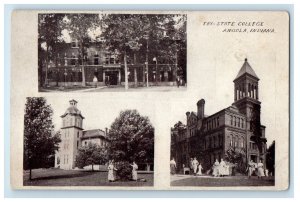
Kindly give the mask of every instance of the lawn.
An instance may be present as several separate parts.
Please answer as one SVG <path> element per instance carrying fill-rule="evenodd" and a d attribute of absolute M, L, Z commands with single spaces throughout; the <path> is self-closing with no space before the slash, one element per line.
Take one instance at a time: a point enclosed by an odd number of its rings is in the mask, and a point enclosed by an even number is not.
<path fill-rule="evenodd" d="M 182 179 L 178 178 L 179 177 L 172 176 L 171 179 L 172 179 L 171 186 L 205 186 L 210 187 L 237 186 L 274 186 L 275 182 L 274 177 L 266 177 L 262 179 L 258 179 L 258 178 L 253 176 L 250 179 L 246 176 L 242 176 L 222 177 L 224 178 L 219 177 L 215 178 L 207 176 L 195 177 L 194 176 L 186 177 Z"/>
<path fill-rule="evenodd" d="M 24 171 L 23 178 L 23 182 L 24 186 L 153 186 L 153 173 L 148 173 L 138 174 L 138 178 L 140 179 L 142 178 L 146 180 L 145 182 L 139 181 L 128 181 L 124 182 L 120 181 L 112 182 L 108 182 L 107 177 L 107 172 L 92 171 L 76 170 L 47 169 L 37 169 L 32 171 L 32 181 L 29 180 L 29 171 Z"/>

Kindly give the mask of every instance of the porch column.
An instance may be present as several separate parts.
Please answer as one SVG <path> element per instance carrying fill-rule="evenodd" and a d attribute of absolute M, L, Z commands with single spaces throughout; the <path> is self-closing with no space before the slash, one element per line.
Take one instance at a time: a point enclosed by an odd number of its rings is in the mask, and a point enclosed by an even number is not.
<path fill-rule="evenodd" d="M 118 85 L 121 85 L 121 70 L 118 70 Z"/>
<path fill-rule="evenodd" d="M 103 69 L 103 82 L 105 85 L 105 71 Z"/>

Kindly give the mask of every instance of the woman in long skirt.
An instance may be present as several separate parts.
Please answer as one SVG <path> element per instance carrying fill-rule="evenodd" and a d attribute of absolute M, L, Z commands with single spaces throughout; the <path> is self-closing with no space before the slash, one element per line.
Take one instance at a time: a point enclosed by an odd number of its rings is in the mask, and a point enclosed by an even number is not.
<path fill-rule="evenodd" d="M 219 175 L 219 162 L 216 158 L 216 160 L 213 166 L 213 173 L 211 174 L 215 177 L 218 177 Z"/>
<path fill-rule="evenodd" d="M 198 168 L 197 176 L 198 175 L 202 175 L 202 171 L 203 167 L 202 167 L 201 163 L 199 163 Z"/>
<path fill-rule="evenodd" d="M 258 178 L 262 178 L 264 175 L 265 177 L 264 172 L 264 167 L 263 169 L 264 166 L 262 162 L 261 163 L 261 159 L 260 161 L 257 165 L 258 171 Z"/>
<path fill-rule="evenodd" d="M 136 163 L 135 164 L 134 160 L 132 166 L 131 164 L 132 168 L 132 179 L 135 181 L 139 180 L 138 179 L 137 175 L 137 171 L 138 167 Z"/>
<path fill-rule="evenodd" d="M 114 170 L 116 170 L 113 164 L 113 160 L 111 161 L 109 161 L 108 170 L 108 181 L 111 182 L 115 181 L 114 172 Z"/>
<path fill-rule="evenodd" d="M 176 163 L 173 157 L 172 160 L 170 162 L 170 167 L 171 173 L 172 175 L 176 174 Z"/>

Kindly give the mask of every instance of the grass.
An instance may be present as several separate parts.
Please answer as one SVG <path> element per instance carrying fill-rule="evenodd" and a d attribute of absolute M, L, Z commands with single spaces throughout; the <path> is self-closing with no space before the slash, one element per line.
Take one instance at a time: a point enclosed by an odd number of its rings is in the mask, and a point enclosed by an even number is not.
<path fill-rule="evenodd" d="M 149 174 L 138 174 L 138 178 L 140 179 L 142 178 L 146 180 L 146 182 L 138 181 L 124 181 L 108 182 L 107 177 L 107 172 L 92 171 L 76 170 L 47 169 L 36 169 L 32 171 L 32 180 L 29 180 L 29 171 L 24 171 L 23 176 L 23 182 L 24 186 L 153 186 L 153 173 Z"/>
<path fill-rule="evenodd" d="M 192 176 L 188 178 L 175 180 L 171 182 L 171 186 L 202 186 L 213 187 L 234 186 L 274 186 L 275 182 L 274 177 L 266 177 L 262 179 L 258 179 L 258 178 L 253 176 L 250 179 L 246 176 L 239 176 L 227 177 L 219 178 L 221 177 L 216 178 L 210 177 L 203 177 L 205 176 L 199 177 L 192 177 Z"/>

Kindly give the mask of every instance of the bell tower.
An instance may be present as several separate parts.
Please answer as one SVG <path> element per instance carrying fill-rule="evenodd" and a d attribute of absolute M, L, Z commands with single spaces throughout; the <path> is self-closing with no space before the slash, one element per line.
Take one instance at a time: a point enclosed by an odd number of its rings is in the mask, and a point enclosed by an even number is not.
<path fill-rule="evenodd" d="M 62 169 L 74 169 L 75 167 L 75 162 L 78 148 L 80 145 L 80 138 L 82 137 L 83 125 L 82 127 L 84 117 L 82 115 L 80 110 L 78 110 L 77 105 L 77 101 L 73 99 L 69 101 L 69 105 L 70 104 L 65 113 L 61 116 L 62 120 L 62 126 L 60 131 L 61 133 L 61 141 L 59 147 L 59 149 L 55 156 L 55 167 L 58 167 Z"/>
<path fill-rule="evenodd" d="M 236 105 L 240 112 L 246 115 L 247 118 L 250 118 L 251 114 L 252 111 L 254 107 L 260 109 L 259 93 L 258 84 L 259 79 L 258 77 L 252 68 L 249 64 L 246 57 L 243 65 L 237 75 L 233 82 L 234 82 L 234 105 Z"/>
<path fill-rule="evenodd" d="M 259 90 L 258 86 L 259 79 L 258 77 L 248 62 L 247 58 L 246 58 L 238 74 L 234 80 L 234 101 L 233 105 L 237 107 L 240 113 L 244 114 L 246 119 L 246 127 L 247 149 L 247 160 L 251 159 L 257 163 L 261 159 L 265 161 L 264 153 L 264 149 L 266 141 L 264 134 L 264 129 L 265 127 L 261 125 L 260 117 L 261 109 L 261 103 L 259 100 Z"/>

